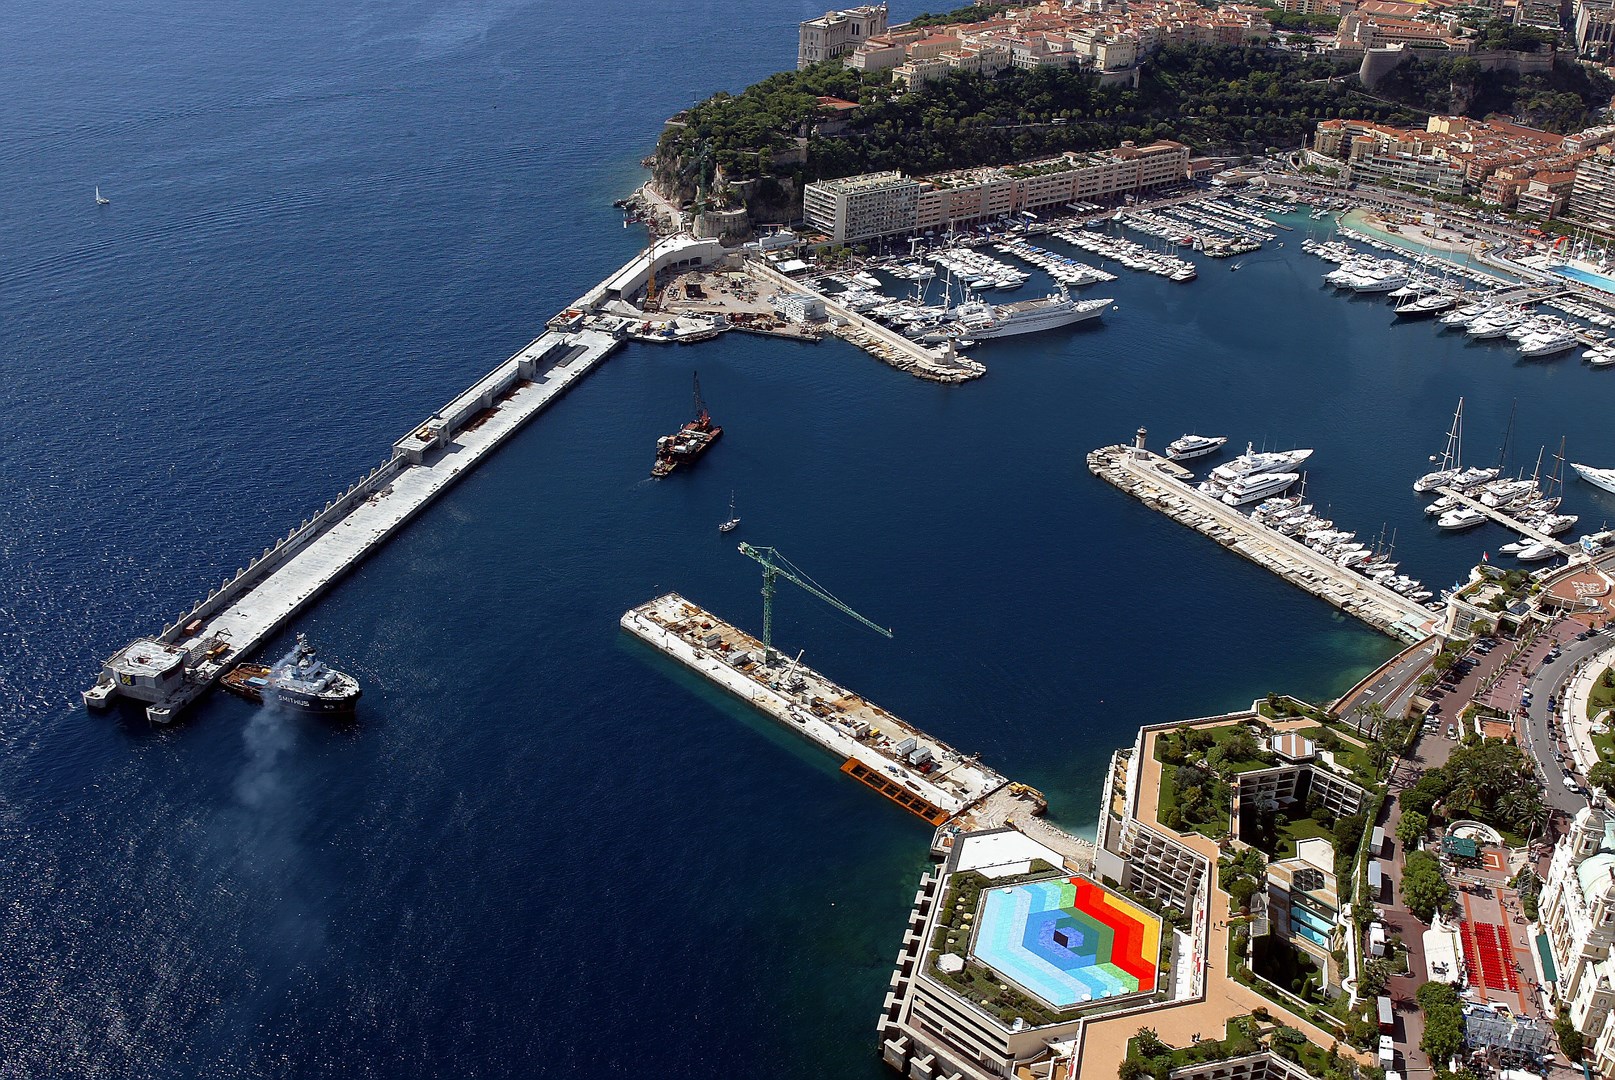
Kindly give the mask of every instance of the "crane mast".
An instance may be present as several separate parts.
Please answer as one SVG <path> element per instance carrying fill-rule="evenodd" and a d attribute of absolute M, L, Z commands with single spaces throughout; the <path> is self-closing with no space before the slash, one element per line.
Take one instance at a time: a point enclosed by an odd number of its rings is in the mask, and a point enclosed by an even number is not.
<path fill-rule="evenodd" d="M 839 611 L 874 631 L 888 638 L 893 638 L 893 632 L 873 622 L 813 582 L 773 547 L 758 547 L 742 542 L 739 546 L 739 551 L 760 564 L 763 569 L 762 595 L 764 602 L 764 610 L 762 640 L 768 660 L 772 661 L 776 655 L 772 645 L 772 617 L 777 578 L 782 577 Z"/>

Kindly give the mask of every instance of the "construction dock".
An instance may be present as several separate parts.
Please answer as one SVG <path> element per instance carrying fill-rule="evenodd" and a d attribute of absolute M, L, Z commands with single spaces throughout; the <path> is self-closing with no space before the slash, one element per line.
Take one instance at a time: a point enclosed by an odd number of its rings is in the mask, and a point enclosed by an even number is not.
<path fill-rule="evenodd" d="M 1114 445 L 1093 451 L 1087 458 L 1089 471 L 1157 510 L 1191 528 L 1387 635 L 1412 644 L 1437 631 L 1439 616 L 1417 602 L 1345 568 L 1294 539 L 1261 526 L 1242 513 L 1187 484 L 1188 471 L 1138 445 Z"/>
<path fill-rule="evenodd" d="M 997 793 L 1034 813 L 1042 811 L 1041 797 L 945 743 L 917 729 L 807 666 L 767 651 L 761 641 L 673 592 L 626 611 L 619 623 L 626 631 L 842 759 L 842 771 L 939 828 Z"/>
<path fill-rule="evenodd" d="M 606 358 L 623 340 L 632 320 L 612 312 L 640 290 L 653 273 L 709 263 L 722 255 L 719 243 L 680 236 L 655 243 L 550 321 L 548 330 L 398 440 L 384 462 L 258 556 L 158 634 L 133 641 L 107 659 L 95 684 L 82 694 L 87 707 L 106 708 L 119 696 L 143 703 L 152 723 L 168 723 L 344 574 Z"/>

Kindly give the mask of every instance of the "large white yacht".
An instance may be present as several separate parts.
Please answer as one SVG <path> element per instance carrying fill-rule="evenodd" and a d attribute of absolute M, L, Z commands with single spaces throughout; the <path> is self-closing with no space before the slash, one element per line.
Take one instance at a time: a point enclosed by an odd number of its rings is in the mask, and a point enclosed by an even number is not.
<path fill-rule="evenodd" d="M 1211 454 L 1227 443 L 1228 437 L 1209 437 L 1196 434 L 1187 434 L 1169 444 L 1166 449 L 1166 456 L 1173 461 L 1190 460 Z"/>
<path fill-rule="evenodd" d="M 1262 472 L 1241 477 L 1231 482 L 1221 497 L 1225 504 L 1236 507 L 1257 501 L 1287 489 L 1301 478 L 1299 474 L 1287 472 Z"/>
<path fill-rule="evenodd" d="M 1437 522 L 1439 528 L 1448 531 L 1460 531 L 1475 527 L 1485 523 L 1489 519 L 1480 511 L 1470 507 L 1461 507 L 1441 515 Z"/>
<path fill-rule="evenodd" d="M 1210 475 L 1212 481 L 1225 486 L 1230 485 L 1237 480 L 1255 474 L 1288 470 L 1307 460 L 1314 453 L 1311 448 L 1273 452 L 1256 452 L 1252 445 L 1248 443 L 1246 452 L 1237 458 L 1214 469 Z"/>
<path fill-rule="evenodd" d="M 1039 299 L 996 305 L 977 299 L 965 302 L 951 311 L 952 321 L 920 339 L 928 343 L 938 343 L 953 338 L 983 339 L 1013 336 L 1061 327 L 1100 317 L 1113 301 L 1109 299 L 1074 300 L 1062 284 L 1056 292 Z"/>
<path fill-rule="evenodd" d="M 1571 467 L 1586 481 L 1606 491 L 1615 493 L 1615 469 L 1599 468 L 1575 463 L 1571 463 Z"/>

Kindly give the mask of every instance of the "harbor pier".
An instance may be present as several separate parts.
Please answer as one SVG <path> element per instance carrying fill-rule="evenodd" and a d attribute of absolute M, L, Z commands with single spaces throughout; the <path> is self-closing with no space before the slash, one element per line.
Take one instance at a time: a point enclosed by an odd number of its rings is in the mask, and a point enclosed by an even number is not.
<path fill-rule="evenodd" d="M 651 274 L 699 265 L 722 256 L 718 242 L 678 235 L 656 242 L 549 321 L 548 330 L 394 443 L 388 459 L 250 562 L 159 633 L 133 641 L 107 659 L 96 682 L 82 694 L 86 706 L 102 709 L 120 696 L 142 702 L 152 723 L 168 723 L 339 578 L 603 361 L 621 343 L 632 320 L 611 312 L 643 287 Z"/>
<path fill-rule="evenodd" d="M 1090 471 L 1148 506 L 1197 531 L 1304 590 L 1386 634 L 1409 643 L 1422 640 L 1438 630 L 1439 616 L 1419 603 L 1343 567 L 1296 540 L 1257 524 L 1245 515 L 1186 483 L 1187 471 L 1140 446 L 1116 445 L 1092 451 L 1087 460 Z"/>

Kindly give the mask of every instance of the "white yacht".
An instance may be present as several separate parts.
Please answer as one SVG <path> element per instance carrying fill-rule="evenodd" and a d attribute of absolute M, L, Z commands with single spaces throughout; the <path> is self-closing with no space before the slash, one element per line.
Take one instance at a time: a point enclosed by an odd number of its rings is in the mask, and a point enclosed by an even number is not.
<path fill-rule="evenodd" d="M 1485 523 L 1488 519 L 1484 513 L 1469 507 L 1461 507 L 1442 514 L 1437 522 L 1438 527 L 1447 531 L 1460 531 L 1475 527 Z"/>
<path fill-rule="evenodd" d="M 1495 310 L 1486 304 L 1472 304 L 1457 308 L 1441 316 L 1439 322 L 1443 327 L 1462 328 L 1466 327 L 1479 318 Z"/>
<path fill-rule="evenodd" d="M 1615 469 L 1598 468 L 1580 464 L 1571 463 L 1571 467 L 1586 481 L 1606 491 L 1615 493 Z"/>
<path fill-rule="evenodd" d="M 1497 509 L 1519 498 L 1536 493 L 1538 489 L 1535 481 L 1526 479 L 1497 481 L 1489 485 L 1479 498 L 1485 506 Z"/>
<path fill-rule="evenodd" d="M 1061 284 L 1055 293 L 1040 299 L 996 305 L 980 300 L 967 301 L 951 312 L 954 321 L 919 339 L 927 343 L 940 343 L 952 338 L 968 338 L 976 340 L 1013 336 L 1057 328 L 1100 317 L 1113 301 L 1109 298 L 1086 300 L 1075 300 Z"/>
<path fill-rule="evenodd" d="M 1227 443 L 1227 437 L 1210 437 L 1193 434 L 1187 434 L 1169 444 L 1166 449 L 1166 456 L 1173 461 L 1190 460 L 1211 454 Z"/>
<path fill-rule="evenodd" d="M 1242 478 L 1261 473 L 1284 471 L 1299 465 L 1308 459 L 1314 451 L 1310 448 L 1276 452 L 1256 452 L 1249 443 L 1246 452 L 1237 458 L 1214 469 L 1210 475 L 1212 481 L 1226 486 Z"/>
<path fill-rule="evenodd" d="M 1523 562 L 1535 562 L 1548 560 L 1562 553 L 1558 545 L 1544 542 L 1535 542 L 1524 547 L 1516 553 L 1516 558 Z"/>
<path fill-rule="evenodd" d="M 1386 293 L 1406 285 L 1408 281 L 1406 273 L 1400 270 L 1390 269 L 1374 270 L 1352 279 L 1348 286 L 1352 291 L 1360 293 Z"/>
<path fill-rule="evenodd" d="M 1528 358 L 1535 358 L 1556 355 L 1576 347 L 1579 343 L 1574 333 L 1567 329 L 1553 331 L 1544 335 L 1527 337 L 1519 343 L 1518 350 L 1521 355 Z"/>
<path fill-rule="evenodd" d="M 1225 504 L 1236 507 L 1257 501 L 1287 489 L 1301 478 L 1299 474 L 1287 472 L 1262 472 L 1241 477 L 1231 482 L 1221 498 Z"/>

